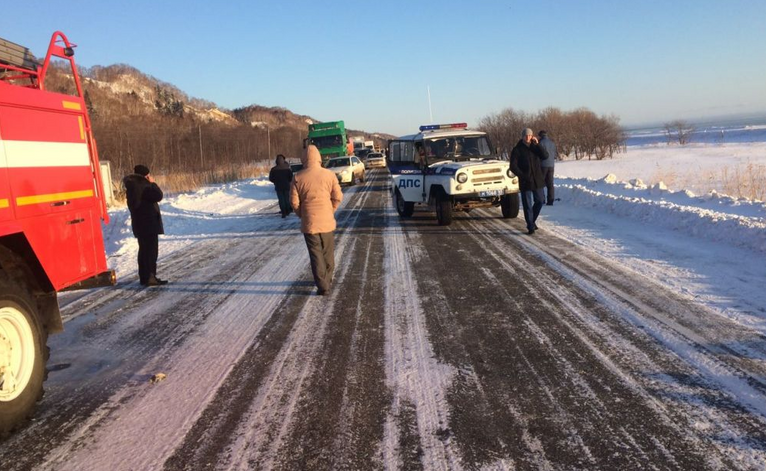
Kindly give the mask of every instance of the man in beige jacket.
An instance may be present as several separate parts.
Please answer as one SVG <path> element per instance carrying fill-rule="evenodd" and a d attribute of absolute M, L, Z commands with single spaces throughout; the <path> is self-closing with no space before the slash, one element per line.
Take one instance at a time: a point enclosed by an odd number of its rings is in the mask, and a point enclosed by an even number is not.
<path fill-rule="evenodd" d="M 342 200 L 342 192 L 336 175 L 331 171 L 322 167 L 321 156 L 317 147 L 313 145 L 309 145 L 303 158 L 304 169 L 294 175 L 291 190 L 290 199 L 294 212 L 301 218 L 301 227 L 308 249 L 312 272 L 317 289 L 317 294 L 322 295 L 328 294 L 332 282 L 334 267 L 334 231 L 336 227 L 336 221 L 334 215 Z"/>

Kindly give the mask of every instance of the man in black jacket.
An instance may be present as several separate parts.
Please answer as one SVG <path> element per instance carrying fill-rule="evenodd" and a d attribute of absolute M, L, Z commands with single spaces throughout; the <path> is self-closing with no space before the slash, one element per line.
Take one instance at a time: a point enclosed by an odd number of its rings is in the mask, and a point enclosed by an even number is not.
<path fill-rule="evenodd" d="M 522 132 L 522 138 L 513 149 L 510 158 L 510 169 L 518 177 L 522 202 L 523 211 L 529 235 L 534 234 L 537 227 L 536 222 L 544 202 L 544 194 L 543 189 L 545 184 L 540 162 L 548 157 L 544 148 L 540 146 L 536 137 L 531 129 L 527 128 Z"/>
<path fill-rule="evenodd" d="M 159 286 L 169 283 L 156 277 L 158 250 L 158 234 L 165 234 L 158 202 L 162 200 L 163 193 L 154 180 L 148 167 L 144 165 L 135 165 L 134 174 L 126 176 L 123 180 L 126 190 L 127 202 L 130 213 L 133 232 L 138 241 L 139 248 L 138 253 L 138 270 L 140 283 L 144 286 Z"/>

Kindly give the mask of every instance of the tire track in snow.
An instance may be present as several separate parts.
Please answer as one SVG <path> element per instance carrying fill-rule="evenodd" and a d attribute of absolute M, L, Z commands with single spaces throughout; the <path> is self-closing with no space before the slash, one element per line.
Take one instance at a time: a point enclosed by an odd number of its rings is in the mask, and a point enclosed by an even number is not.
<path fill-rule="evenodd" d="M 382 447 L 383 460 L 387 469 L 459 469 L 463 467 L 458 449 L 451 438 L 444 435 L 449 419 L 447 392 L 456 373 L 456 369 L 438 359 L 429 340 L 429 334 L 422 306 L 416 288 L 420 281 L 413 268 L 423 257 L 418 251 L 423 242 L 416 232 L 406 232 L 398 222 L 389 197 L 386 208 L 389 221 L 385 241 L 386 359 L 386 381 L 395 396 L 386 422 L 385 437 Z"/>
<path fill-rule="evenodd" d="M 485 235 L 484 239 L 501 251 L 506 247 L 502 241 L 509 242 L 532 252 L 525 258 L 530 266 L 528 270 L 534 272 L 542 265 L 548 265 L 563 275 L 548 274 L 551 294 L 570 307 L 572 315 L 568 319 L 562 318 L 609 368 L 637 393 L 645 398 L 644 402 L 695 449 L 705 454 L 709 468 L 741 469 L 750 467 L 747 463 L 763 463 L 766 438 L 763 431 L 764 416 L 746 412 L 741 404 L 727 392 L 727 384 L 716 384 L 717 376 L 708 374 L 709 360 L 690 360 L 688 352 L 700 347 L 682 338 L 665 324 L 653 322 L 653 317 L 668 318 L 682 312 L 682 318 L 697 312 L 692 304 L 676 299 L 662 288 L 628 270 L 622 271 L 594 254 L 589 255 L 568 243 L 546 235 L 542 241 L 512 234 L 505 223 L 495 220 L 488 224 L 497 229 L 494 236 Z M 619 282 L 632 287 L 614 292 L 600 288 Z M 714 316 L 698 325 L 703 331 L 715 321 Z M 646 303 L 629 301 L 636 296 L 647 295 Z M 731 322 L 721 319 L 724 331 Z M 589 256 L 595 259 L 586 263 L 580 260 Z M 705 356 L 700 352 L 693 352 L 692 357 Z M 734 326 L 734 332 L 741 332 L 741 326 Z M 551 254 L 549 247 L 561 249 Z M 663 307 L 649 307 L 654 302 Z M 668 321 L 669 326 L 679 325 Z"/>
<path fill-rule="evenodd" d="M 345 235 L 354 239 L 354 248 L 345 259 L 348 271 L 338 289 L 341 295 L 332 312 L 328 312 L 329 322 L 320 352 L 315 362 L 316 366 L 304 388 L 311 393 L 302 396 L 295 414 L 302 419 L 293 422 L 290 432 L 279 452 L 278 469 L 379 469 L 382 465 L 375 453 L 382 438 L 385 413 L 390 402 L 384 381 L 384 308 L 379 281 L 382 274 L 385 213 L 381 209 L 384 193 L 381 175 L 372 174 L 375 185 L 369 185 L 364 189 L 371 194 L 365 200 L 353 228 L 348 228 Z"/>
<path fill-rule="evenodd" d="M 280 445 L 290 429 L 296 404 L 304 390 L 302 386 L 315 367 L 313 360 L 324 336 L 327 324 L 326 311 L 332 310 L 338 294 L 334 292 L 329 298 L 313 297 L 304 304 L 295 305 L 290 309 L 297 309 L 295 320 L 285 325 L 291 330 L 283 332 L 284 341 L 272 346 L 279 351 L 262 358 L 270 364 L 260 366 L 260 371 L 241 368 L 244 378 L 229 378 L 229 382 L 242 382 L 251 387 L 232 400 L 227 397 L 217 397 L 211 402 L 209 415 L 200 422 L 199 428 L 203 433 L 192 431 L 183 444 L 165 464 L 166 469 L 194 469 L 201 463 L 221 469 L 244 469 L 272 467 Z M 359 216 L 359 210 L 367 195 L 357 187 L 356 191 L 347 192 L 339 216 L 339 227 L 352 227 Z M 206 446 L 205 450 L 190 457 L 183 455 L 183 449 L 194 449 L 194 443 L 207 440 L 203 431 L 210 424 L 217 430 L 222 420 L 228 421 L 224 429 L 224 436 L 216 438 L 213 446 Z M 342 260 L 346 251 L 353 251 L 353 241 L 344 235 L 344 231 L 337 231 L 342 234 L 336 238 L 336 260 Z M 304 271 L 308 268 L 305 246 L 301 239 L 298 258 Z M 339 263 L 336 275 L 336 284 L 341 282 L 346 275 L 347 267 Z M 227 414 L 219 415 L 221 410 L 228 410 L 231 405 L 238 417 L 231 417 Z"/>
<path fill-rule="evenodd" d="M 458 374 L 448 396 L 450 408 L 449 431 L 460 447 L 463 460 L 471 466 L 507 467 L 510 459 L 519 467 L 538 467 L 549 462 L 551 467 L 585 468 L 607 464 L 617 467 L 643 466 L 647 460 L 664 462 L 646 435 L 658 434 L 673 445 L 668 447 L 688 465 L 696 466 L 704 460 L 673 429 L 661 424 L 645 423 L 640 411 L 650 412 L 638 396 L 616 378 L 560 319 L 567 307 L 548 295 L 536 271 L 520 263 L 503 266 L 501 260 L 518 258 L 519 251 L 505 243 L 501 254 L 488 250 L 489 245 L 478 237 L 501 239 L 498 234 L 484 227 L 464 228 L 465 220 L 459 220 L 448 228 L 421 226 L 428 262 L 416 270 L 430 335 L 438 358 L 458 368 Z M 601 411 L 601 404 L 592 402 L 582 384 L 590 384 L 607 407 L 606 411 Z M 566 360 L 576 361 L 576 370 L 588 383 L 567 376 Z M 621 442 L 600 432 L 611 429 L 618 435 L 622 426 L 629 431 Z M 550 338 L 548 345 L 535 335 L 534 324 Z M 529 426 L 525 428 L 512 415 L 522 412 Z M 449 276 L 459 266 L 460 277 Z M 587 459 L 583 446 L 587 447 L 593 458 Z M 529 449 L 527 444 L 537 441 L 540 445 Z M 660 464 L 659 469 L 668 469 L 667 464 Z"/>

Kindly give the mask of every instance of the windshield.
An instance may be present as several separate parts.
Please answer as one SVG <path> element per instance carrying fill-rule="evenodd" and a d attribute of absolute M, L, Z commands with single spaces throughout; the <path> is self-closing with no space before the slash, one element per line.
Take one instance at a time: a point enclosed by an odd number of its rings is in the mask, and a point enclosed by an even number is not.
<path fill-rule="evenodd" d="M 334 168 L 348 166 L 350 165 L 350 162 L 348 158 L 342 158 L 338 159 L 332 159 L 328 161 L 326 167 L 329 168 Z"/>
<path fill-rule="evenodd" d="M 335 147 L 342 146 L 342 135 L 334 135 L 332 136 L 322 136 L 314 137 L 310 138 L 312 144 L 316 146 L 317 148 L 322 149 L 331 147 Z"/>
<path fill-rule="evenodd" d="M 485 135 L 477 136 L 456 136 L 437 138 L 424 140 L 425 149 L 426 155 L 430 161 L 445 159 L 451 159 L 457 157 L 469 158 L 474 157 L 486 157 L 491 155 L 489 141 Z"/>
<path fill-rule="evenodd" d="M 370 159 L 382 158 L 384 156 L 380 153 L 369 153 L 368 155 L 367 153 L 367 158 Z"/>

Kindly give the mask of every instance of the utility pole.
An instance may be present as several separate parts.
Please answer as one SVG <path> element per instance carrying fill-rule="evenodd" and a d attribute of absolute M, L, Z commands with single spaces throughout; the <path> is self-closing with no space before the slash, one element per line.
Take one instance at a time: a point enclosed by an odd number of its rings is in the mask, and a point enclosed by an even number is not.
<path fill-rule="evenodd" d="M 429 109 L 430 123 L 434 123 L 433 119 L 431 102 L 430 87 L 430 85 L 428 85 L 427 88 L 428 97 Z"/>
<path fill-rule="evenodd" d="M 200 162 L 201 167 L 200 169 L 204 168 L 203 152 L 202 143 L 201 125 L 198 125 L 199 139 Z"/>

